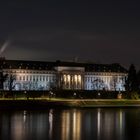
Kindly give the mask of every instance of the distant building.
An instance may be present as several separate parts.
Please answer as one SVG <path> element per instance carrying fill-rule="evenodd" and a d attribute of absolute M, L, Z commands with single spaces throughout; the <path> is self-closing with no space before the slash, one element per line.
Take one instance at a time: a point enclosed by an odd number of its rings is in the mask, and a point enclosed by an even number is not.
<path fill-rule="evenodd" d="M 127 76 L 127 70 L 118 64 L 97 64 L 87 63 L 67 62 L 63 62 L 59 61 L 53 62 L 47 62 L 31 61 L 9 60 L 1 59 L 0 62 L 1 70 L 6 74 L 13 75 L 16 77 L 14 83 L 14 89 L 12 90 L 50 90 L 53 88 L 63 89 L 68 90 L 98 90 L 121 91 L 125 91 L 125 80 Z M 4 89 L 8 91 L 8 79 L 4 84 Z"/>

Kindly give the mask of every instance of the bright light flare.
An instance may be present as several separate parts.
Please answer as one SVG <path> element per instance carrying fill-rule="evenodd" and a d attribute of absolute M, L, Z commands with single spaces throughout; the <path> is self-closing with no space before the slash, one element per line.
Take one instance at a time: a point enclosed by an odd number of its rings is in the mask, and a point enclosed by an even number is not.
<path fill-rule="evenodd" d="M 10 43 L 9 39 L 7 42 L 6 40 L 2 46 L 1 45 L 0 51 L 0 55 L 4 52 L 9 45 Z"/>

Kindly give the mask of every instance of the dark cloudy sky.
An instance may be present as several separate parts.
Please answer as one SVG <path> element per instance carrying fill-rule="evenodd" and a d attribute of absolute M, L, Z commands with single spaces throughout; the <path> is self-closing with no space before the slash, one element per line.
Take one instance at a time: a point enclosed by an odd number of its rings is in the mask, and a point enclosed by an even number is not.
<path fill-rule="evenodd" d="M 44 60 L 44 61 L 60 59 L 61 60 L 73 60 L 76 56 L 79 61 L 88 61 L 98 63 L 113 63 L 118 62 L 125 66 L 129 66 L 129 64 L 134 63 L 140 70 L 140 4 L 132 0 L 109 1 L 103 0 L 92 1 L 84 0 L 76 1 L 46 0 L 24 0 L 6 0 L 0 3 L 0 48 L 1 46 L 0 55 L 4 56 L 8 59 Z"/>

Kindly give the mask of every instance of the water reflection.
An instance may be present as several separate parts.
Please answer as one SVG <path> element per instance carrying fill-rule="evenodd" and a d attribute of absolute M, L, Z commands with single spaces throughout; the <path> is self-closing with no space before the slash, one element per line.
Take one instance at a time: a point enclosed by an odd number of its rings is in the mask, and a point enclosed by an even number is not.
<path fill-rule="evenodd" d="M 73 117 L 72 115 L 73 119 L 73 125 L 72 126 L 73 130 L 72 137 L 73 135 L 73 140 L 80 140 L 81 133 L 80 135 L 81 131 L 80 129 L 81 127 L 81 112 L 74 110 L 73 113 Z"/>
<path fill-rule="evenodd" d="M 140 109 L 108 109 L 98 108 L 96 109 L 65 109 L 67 110 L 59 109 L 60 110 L 55 109 L 51 109 L 44 111 L 26 111 L 4 112 L 0 112 L 0 140 L 7 140 L 11 139 L 16 140 L 32 140 L 30 139 L 37 140 L 79 140 L 105 140 L 103 139 L 112 140 L 128 140 L 131 134 L 129 130 L 135 128 L 135 134 L 132 139 L 140 139 L 140 118 L 139 120 L 140 113 Z"/>
<path fill-rule="evenodd" d="M 69 111 L 65 111 L 63 112 L 62 113 L 62 137 L 61 135 L 62 139 L 63 140 L 70 140 L 70 112 Z"/>
<path fill-rule="evenodd" d="M 44 133 L 45 135 L 47 128 L 48 130 L 48 116 L 45 115 L 47 114 L 29 113 L 28 115 L 28 112 L 23 111 L 23 113 L 21 112 L 16 113 L 11 115 L 8 119 L 9 119 L 10 127 L 8 130 L 8 133 L 11 134 L 11 138 L 15 140 L 22 140 L 36 138 L 34 139 L 44 138 Z M 5 124 L 3 121 L 3 125 Z"/>
<path fill-rule="evenodd" d="M 61 134 L 62 140 L 72 140 L 70 139 L 75 140 L 80 140 L 81 138 L 80 139 L 81 133 L 81 115 L 80 111 L 75 110 L 69 111 L 70 110 L 66 110 L 62 112 L 62 136 Z"/>
<path fill-rule="evenodd" d="M 49 138 L 52 139 L 52 136 L 53 132 L 52 134 L 53 126 L 53 109 L 50 109 L 49 114 Z"/>
<path fill-rule="evenodd" d="M 100 139 L 100 135 L 101 127 L 101 114 L 100 109 L 99 107 L 97 114 L 97 135 L 98 139 Z"/>

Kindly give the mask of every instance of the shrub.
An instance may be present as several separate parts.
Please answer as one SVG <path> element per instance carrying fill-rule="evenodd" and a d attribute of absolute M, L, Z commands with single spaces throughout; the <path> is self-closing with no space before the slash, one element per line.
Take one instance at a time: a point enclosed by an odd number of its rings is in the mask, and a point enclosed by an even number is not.
<path fill-rule="evenodd" d="M 139 99 L 139 95 L 138 92 L 134 91 L 130 93 L 130 97 L 131 99 L 135 99 L 138 100 Z"/>

